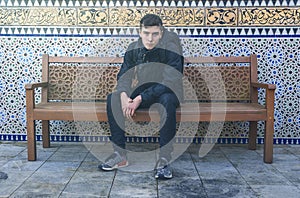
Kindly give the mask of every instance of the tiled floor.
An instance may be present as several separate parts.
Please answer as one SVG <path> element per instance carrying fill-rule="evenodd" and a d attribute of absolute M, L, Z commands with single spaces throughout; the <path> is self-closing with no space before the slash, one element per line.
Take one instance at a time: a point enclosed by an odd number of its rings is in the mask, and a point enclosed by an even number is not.
<path fill-rule="evenodd" d="M 190 145 L 187 150 L 183 145 L 175 145 L 179 153 L 172 165 L 174 178 L 170 180 L 158 181 L 154 179 L 152 170 L 155 165 L 157 146 L 152 144 L 133 144 L 128 146 L 136 151 L 129 154 L 130 166 L 118 171 L 104 172 L 97 169 L 98 164 L 109 154 L 111 147 L 105 143 L 96 145 L 75 143 L 52 143 L 51 148 L 43 149 L 38 143 L 38 160 L 33 162 L 27 161 L 27 155 L 26 142 L 1 142 L 0 147 L 0 171 L 8 174 L 8 179 L 0 179 L 0 197 L 80 197 L 173 197 L 214 197 L 218 198 L 225 197 L 242 197 L 291 198 L 300 196 L 300 145 L 274 145 L 274 164 L 266 164 L 262 162 L 263 145 L 259 145 L 256 151 L 247 150 L 247 145 L 215 145 L 211 151 L 203 158 L 198 157 L 199 145 Z"/>

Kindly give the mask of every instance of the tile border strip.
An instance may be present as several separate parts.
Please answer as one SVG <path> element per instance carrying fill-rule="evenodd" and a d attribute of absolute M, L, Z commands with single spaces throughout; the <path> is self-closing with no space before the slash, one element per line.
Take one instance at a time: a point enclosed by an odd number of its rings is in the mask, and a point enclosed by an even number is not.
<path fill-rule="evenodd" d="M 52 142 L 106 142 L 110 141 L 108 136 L 71 136 L 55 135 L 51 135 L 50 138 Z M 205 142 L 207 143 L 228 144 L 248 144 L 248 138 L 221 138 L 217 139 L 209 139 Z M 127 142 L 132 143 L 158 143 L 160 138 L 156 137 L 127 137 Z M 300 145 L 300 138 L 274 138 L 273 144 L 284 145 Z M 4 134 L 0 134 L 0 141 L 27 141 L 27 135 L 16 135 Z M 194 143 L 198 144 L 203 143 L 203 138 L 199 137 L 192 138 L 190 137 L 179 137 L 176 139 L 176 143 Z M 257 138 L 257 144 L 264 144 L 264 138 Z M 37 141 L 42 141 L 42 135 L 36 135 Z"/>
<path fill-rule="evenodd" d="M 117 28 L 119 27 L 111 28 L 80 28 L 64 27 L 60 28 L 40 27 L 14 27 L 0 26 L 0 36 L 5 37 L 71 37 L 113 37 L 138 37 L 138 28 Z M 217 27 L 210 28 L 205 27 L 201 28 L 167 28 L 175 32 L 182 37 L 213 37 L 211 38 L 220 37 L 300 37 L 300 27 L 268 27 L 260 28 L 262 27 L 244 28 L 239 27 L 223 28 L 215 28 Z"/>
<path fill-rule="evenodd" d="M 280 1 L 264 0 L 200 0 L 176 1 L 158 0 L 146 1 L 142 0 L 132 1 L 120 0 L 122 1 L 116 0 L 53 0 L 43 1 L 37 0 L 24 0 L 20 1 L 14 0 L 0 0 L 0 6 L 29 6 L 27 7 L 34 6 L 168 6 L 172 7 L 181 6 L 197 6 L 201 7 L 216 6 L 222 7 L 241 6 L 299 6 L 300 2 L 297 0 L 284 0 Z"/>

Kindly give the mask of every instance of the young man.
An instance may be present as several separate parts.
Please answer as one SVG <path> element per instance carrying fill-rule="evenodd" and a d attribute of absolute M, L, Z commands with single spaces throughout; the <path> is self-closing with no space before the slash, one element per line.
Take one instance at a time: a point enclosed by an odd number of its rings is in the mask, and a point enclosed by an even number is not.
<path fill-rule="evenodd" d="M 183 62 L 182 49 L 178 35 L 165 29 L 159 16 L 152 14 L 147 14 L 141 19 L 140 24 L 139 40 L 130 44 L 125 54 L 123 63 L 117 77 L 118 81 L 116 91 L 108 96 L 107 101 L 107 111 L 111 133 L 111 140 L 114 144 L 114 152 L 103 164 L 99 165 L 100 169 L 109 171 L 128 165 L 125 147 L 125 119 L 132 120 L 136 110 L 139 108 L 148 108 L 153 104 L 158 103 L 158 111 L 160 115 L 160 150 L 159 159 L 157 163 L 155 178 L 162 179 L 167 179 L 172 178 L 172 173 L 169 164 L 171 157 L 171 152 L 173 151 L 172 140 L 176 133 L 176 109 L 180 104 L 182 96 L 182 82 Z"/>

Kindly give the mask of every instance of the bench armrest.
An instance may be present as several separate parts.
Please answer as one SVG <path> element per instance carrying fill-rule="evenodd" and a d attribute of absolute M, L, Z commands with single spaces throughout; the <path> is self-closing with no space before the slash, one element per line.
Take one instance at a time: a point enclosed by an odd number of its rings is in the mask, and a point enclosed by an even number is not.
<path fill-rule="evenodd" d="M 276 85 L 274 84 L 259 83 L 257 82 L 251 82 L 251 86 L 258 88 L 271 89 L 275 90 L 276 89 Z"/>
<path fill-rule="evenodd" d="M 48 82 L 41 82 L 37 83 L 31 83 L 25 84 L 25 88 L 26 90 L 30 90 L 41 87 L 47 87 L 48 86 Z"/>
<path fill-rule="evenodd" d="M 26 110 L 29 115 L 31 115 L 34 107 L 35 107 L 35 89 L 38 88 L 44 88 L 48 86 L 48 82 L 40 82 L 36 83 L 31 83 L 25 84 L 26 94 Z M 45 100 L 45 95 L 44 97 L 42 92 L 42 101 Z"/>
<path fill-rule="evenodd" d="M 274 111 L 275 97 L 275 93 L 276 85 L 274 84 L 261 83 L 255 82 L 251 82 L 251 86 L 252 88 L 255 93 L 255 97 L 251 99 L 253 100 L 251 101 L 258 101 L 257 90 L 258 92 L 257 88 L 263 88 L 266 90 L 265 95 L 265 106 L 267 110 L 267 114 L 268 119 L 273 120 L 274 118 Z"/>

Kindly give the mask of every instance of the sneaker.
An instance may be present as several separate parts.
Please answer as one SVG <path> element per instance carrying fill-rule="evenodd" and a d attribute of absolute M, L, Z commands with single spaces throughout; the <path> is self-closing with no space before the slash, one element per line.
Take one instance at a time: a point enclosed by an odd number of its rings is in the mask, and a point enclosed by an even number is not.
<path fill-rule="evenodd" d="M 114 152 L 113 154 L 108 157 L 105 161 L 105 163 L 99 165 L 98 168 L 103 170 L 105 171 L 109 171 L 123 167 L 129 166 L 128 165 L 128 163 L 126 155 L 122 156 L 117 152 Z"/>
<path fill-rule="evenodd" d="M 167 159 L 163 158 L 160 158 L 157 163 L 156 165 L 156 169 L 154 170 L 156 170 L 155 177 L 157 179 L 171 179 L 173 177 L 172 174 L 171 168 L 169 167 Z"/>

